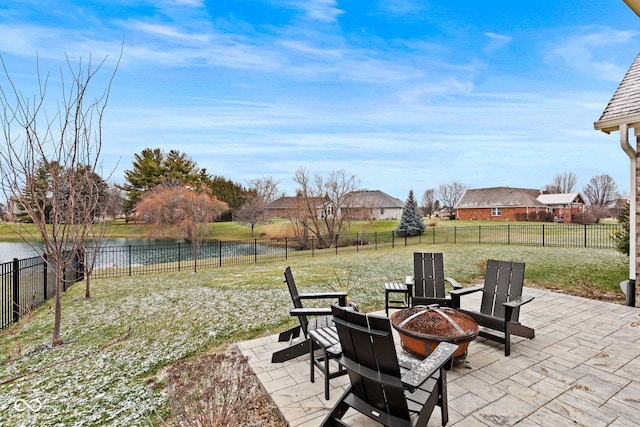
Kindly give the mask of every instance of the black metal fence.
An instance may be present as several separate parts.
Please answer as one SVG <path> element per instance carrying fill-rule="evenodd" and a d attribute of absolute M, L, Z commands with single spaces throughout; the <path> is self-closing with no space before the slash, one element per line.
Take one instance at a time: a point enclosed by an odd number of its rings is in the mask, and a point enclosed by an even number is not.
<path fill-rule="evenodd" d="M 40 257 L 33 257 L 24 259 L 15 259 L 10 262 L 0 264 L 1 281 L 0 286 L 0 330 L 17 321 L 31 310 L 41 305 L 55 295 L 55 267 L 52 267 Z M 81 256 L 76 256 L 64 272 L 63 285 L 63 291 L 76 282 L 84 278 Z"/>
<path fill-rule="evenodd" d="M 394 232 L 347 234 L 330 239 L 313 237 L 303 238 L 259 239 L 239 241 L 216 241 L 202 243 L 196 257 L 190 243 L 173 243 L 148 245 L 106 246 L 87 250 L 87 265 L 94 265 L 91 277 L 100 278 L 166 272 L 192 271 L 198 269 L 313 256 L 324 254 L 338 254 L 416 245 L 467 244 L 495 244 L 558 247 L 615 248 L 611 235 L 622 226 L 615 224 L 577 225 L 573 224 L 503 224 L 494 226 L 428 228 L 421 236 L 407 237 L 398 237 Z M 0 265 L 2 273 L 0 316 L 0 329 L 14 322 L 29 309 L 36 307 L 53 296 L 54 278 L 40 257 L 12 261 Z M 65 286 L 83 278 L 83 273 L 77 267 L 85 264 L 79 262 L 70 267 Z"/>

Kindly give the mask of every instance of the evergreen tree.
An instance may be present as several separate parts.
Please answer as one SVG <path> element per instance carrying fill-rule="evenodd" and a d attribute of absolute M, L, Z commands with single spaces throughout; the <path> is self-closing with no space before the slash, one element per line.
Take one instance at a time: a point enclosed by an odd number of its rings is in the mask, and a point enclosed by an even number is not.
<path fill-rule="evenodd" d="M 404 206 L 399 226 L 396 229 L 396 234 L 400 236 L 416 236 L 422 234 L 425 230 L 425 226 L 422 215 L 419 209 L 412 190 L 410 190 L 409 194 Z"/>
<path fill-rule="evenodd" d="M 202 175 L 196 163 L 185 154 L 175 150 L 171 150 L 166 154 L 158 148 L 154 149 L 146 148 L 141 153 L 136 154 L 132 169 L 124 172 L 127 183 L 118 187 L 126 192 L 126 198 L 123 204 L 124 213 L 130 213 L 136 205 L 144 193 L 163 183 L 172 183 L 178 185 L 183 185 L 187 184 L 196 185 L 201 182 Z"/>
<path fill-rule="evenodd" d="M 619 224 L 621 224 L 621 228 L 617 230 L 612 233 L 611 237 L 614 242 L 616 246 L 617 250 L 626 255 L 629 255 L 630 251 L 630 206 L 628 201 L 624 203 L 624 204 L 617 218 Z"/>

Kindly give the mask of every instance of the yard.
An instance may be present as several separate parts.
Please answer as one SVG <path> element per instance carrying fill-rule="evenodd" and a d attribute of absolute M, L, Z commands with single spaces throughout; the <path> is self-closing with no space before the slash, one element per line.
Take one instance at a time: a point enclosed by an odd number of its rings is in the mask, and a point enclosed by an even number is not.
<path fill-rule="evenodd" d="M 83 283 L 76 284 L 64 297 L 62 333 L 67 343 L 55 348 L 49 346 L 53 319 L 51 302 L 32 314 L 30 319 L 0 334 L 0 386 L 0 425 L 157 425 L 170 418 L 164 368 L 196 354 L 219 351 L 234 342 L 282 330 L 293 323 L 288 314 L 289 300 L 282 273 L 287 261 L 281 261 L 203 270 L 196 273 L 179 273 L 94 280 L 91 300 L 84 300 Z M 552 287 L 562 291 L 623 299 L 617 284 L 628 277 L 628 258 L 613 250 L 605 250 L 476 245 L 431 245 L 424 248 L 414 247 L 363 253 L 349 253 L 337 257 L 330 255 L 289 260 L 300 291 L 321 290 L 342 285 L 365 311 L 383 308 L 383 285 L 385 281 L 401 280 L 412 271 L 412 252 L 418 250 L 439 251 L 445 254 L 446 275 L 468 284 L 478 280 L 482 263 L 488 258 L 526 261 L 526 285 Z"/>

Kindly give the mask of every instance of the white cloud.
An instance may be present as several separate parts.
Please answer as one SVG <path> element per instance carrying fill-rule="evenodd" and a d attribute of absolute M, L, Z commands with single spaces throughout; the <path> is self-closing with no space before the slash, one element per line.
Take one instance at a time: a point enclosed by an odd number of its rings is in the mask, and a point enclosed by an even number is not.
<path fill-rule="evenodd" d="M 313 20 L 324 22 L 334 22 L 339 15 L 345 13 L 343 9 L 337 8 L 337 0 L 288 0 L 287 3 L 292 6 L 304 11 L 306 16 L 307 17 Z"/>
<path fill-rule="evenodd" d="M 609 54 L 610 49 L 619 49 L 633 43 L 638 36 L 638 32 L 617 30 L 610 28 L 590 28 L 588 32 L 570 36 L 559 42 L 557 46 L 550 51 L 551 61 L 560 61 L 563 66 L 577 69 L 587 74 L 607 80 L 619 82 L 630 64 L 617 64 L 613 63 Z"/>
<path fill-rule="evenodd" d="M 489 54 L 494 52 L 502 48 L 507 45 L 512 41 L 511 37 L 490 32 L 484 33 L 489 39 L 489 44 L 485 48 L 485 52 Z"/>

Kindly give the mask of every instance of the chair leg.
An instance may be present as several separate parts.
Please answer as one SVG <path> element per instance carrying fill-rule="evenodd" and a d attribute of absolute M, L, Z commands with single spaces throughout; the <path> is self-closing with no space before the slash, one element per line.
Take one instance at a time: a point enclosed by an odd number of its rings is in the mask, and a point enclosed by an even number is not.
<path fill-rule="evenodd" d="M 310 363 L 310 382 L 313 383 L 315 382 L 315 340 L 313 339 L 309 339 L 309 353 L 310 359 L 309 357 Z"/>
<path fill-rule="evenodd" d="M 511 333 L 510 328 L 510 322 L 505 322 L 504 332 L 505 350 L 505 356 L 509 356 L 510 354 L 510 337 Z"/>
<path fill-rule="evenodd" d="M 323 348 L 324 366 L 324 371 L 325 379 L 324 377 L 325 385 L 325 400 L 329 400 L 330 398 L 329 382 L 330 378 L 330 373 L 329 369 L 330 369 L 328 352 L 324 349 Z"/>
<path fill-rule="evenodd" d="M 389 293 L 386 289 L 385 292 L 385 311 L 387 318 L 389 314 Z"/>

